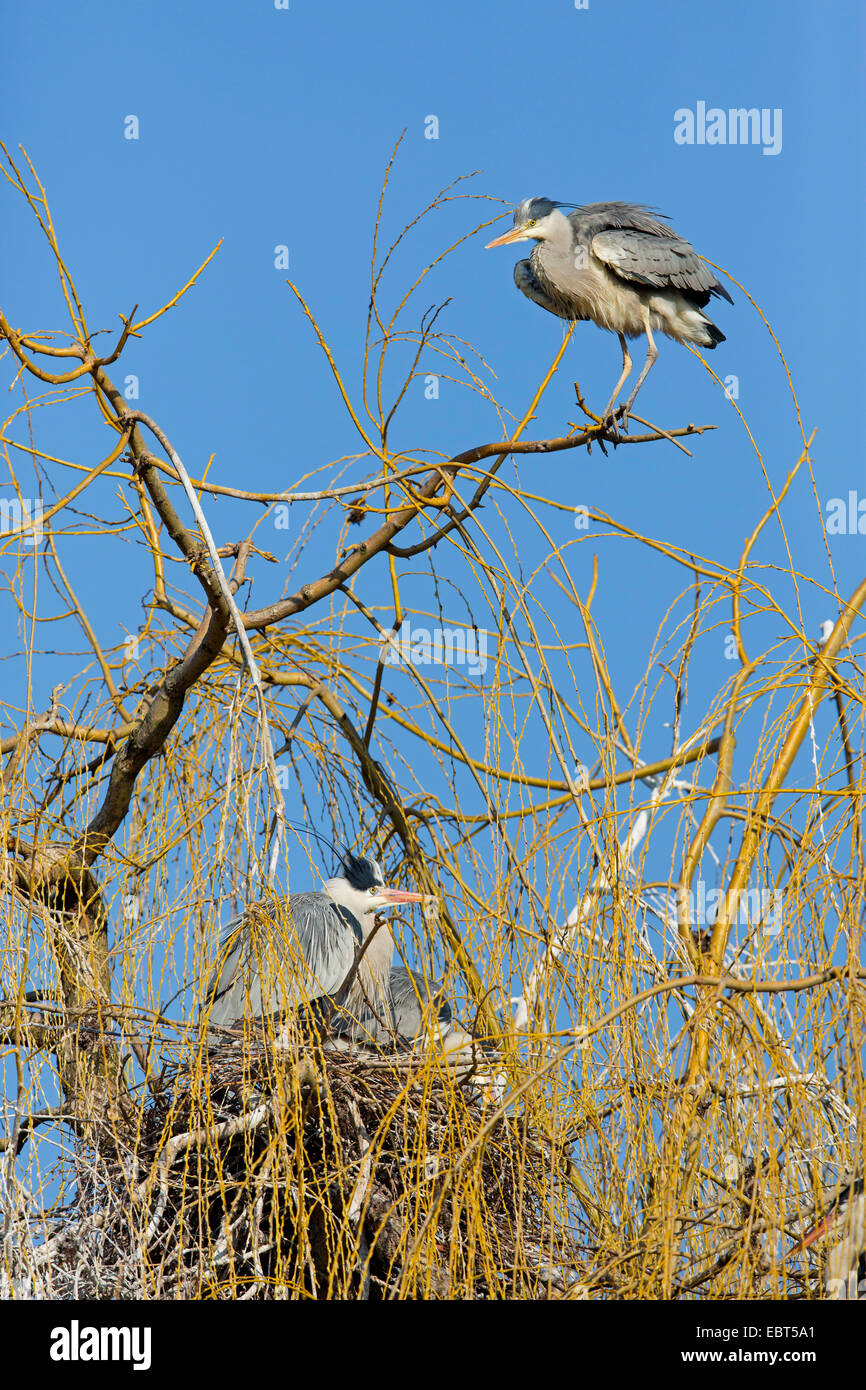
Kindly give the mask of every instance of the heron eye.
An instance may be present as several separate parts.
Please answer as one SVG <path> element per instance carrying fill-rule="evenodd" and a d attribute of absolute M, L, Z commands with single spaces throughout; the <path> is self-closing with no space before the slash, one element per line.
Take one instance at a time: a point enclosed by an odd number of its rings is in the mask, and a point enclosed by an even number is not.
<path fill-rule="evenodd" d="M 527 225 L 530 227 L 534 227 L 536 224 L 536 219 L 533 218 L 528 221 Z"/>

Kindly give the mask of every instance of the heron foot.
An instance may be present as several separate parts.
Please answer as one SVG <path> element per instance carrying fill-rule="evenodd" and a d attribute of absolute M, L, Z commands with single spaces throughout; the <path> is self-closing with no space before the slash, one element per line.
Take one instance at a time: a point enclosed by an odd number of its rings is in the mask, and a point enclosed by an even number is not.
<path fill-rule="evenodd" d="M 612 409 L 608 409 L 602 420 L 603 427 L 611 436 L 615 448 L 620 440 L 620 433 L 628 433 L 627 425 L 628 413 L 624 404 Z"/>

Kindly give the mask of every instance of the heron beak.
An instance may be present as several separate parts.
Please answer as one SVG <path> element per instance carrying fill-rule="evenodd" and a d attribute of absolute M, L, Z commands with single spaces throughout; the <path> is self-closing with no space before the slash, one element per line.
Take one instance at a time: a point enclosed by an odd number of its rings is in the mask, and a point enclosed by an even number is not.
<path fill-rule="evenodd" d="M 518 225 L 499 237 L 486 244 L 485 249 L 490 249 L 509 244 L 524 239 L 523 228 Z"/>
<path fill-rule="evenodd" d="M 399 905 L 413 903 L 422 903 L 436 900 L 434 895 L 427 895 L 391 888 L 381 888 L 378 895 L 387 905 Z"/>
<path fill-rule="evenodd" d="M 794 1254 L 802 1252 L 826 1234 L 839 1216 L 839 1209 L 835 1206 L 816 1226 L 812 1228 L 792 1250 L 789 1254 Z"/>

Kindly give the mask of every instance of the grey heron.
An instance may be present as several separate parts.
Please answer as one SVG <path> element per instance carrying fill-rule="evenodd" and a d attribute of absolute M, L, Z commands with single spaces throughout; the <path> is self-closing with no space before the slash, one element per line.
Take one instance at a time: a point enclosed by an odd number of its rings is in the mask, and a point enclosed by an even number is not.
<path fill-rule="evenodd" d="M 418 972 L 399 967 L 392 967 L 389 992 L 394 1029 L 399 1045 L 426 1048 L 434 1047 L 447 1065 L 464 1077 L 470 1075 L 483 1094 L 490 1100 L 500 1100 L 504 1092 L 506 1078 L 504 1073 L 496 1068 L 497 1060 L 495 1050 L 481 1042 L 455 1019 L 450 1005 L 444 997 L 444 985 L 437 983 L 431 984 Z"/>
<path fill-rule="evenodd" d="M 620 412 L 625 422 L 641 387 L 658 355 L 653 333 L 660 331 L 677 341 L 714 349 L 726 337 L 702 311 L 714 294 L 733 302 L 730 295 L 690 244 L 644 206 L 621 202 L 595 203 L 577 207 L 536 196 L 522 201 L 513 212 L 514 228 L 487 244 L 487 249 L 527 240 L 536 242 L 529 259 L 517 262 L 513 276 L 520 292 L 551 313 L 565 320 L 589 320 L 618 335 L 623 357 L 622 373 L 601 418 L 614 419 L 613 406 L 633 367 L 626 339 L 646 334 L 647 356 L 632 392 Z M 561 209 L 575 208 L 566 216 Z"/>
<path fill-rule="evenodd" d="M 388 979 L 387 1010 L 373 1010 L 363 1001 L 355 1008 L 342 1010 L 334 1022 L 334 1032 L 340 1037 L 365 1046 L 403 1049 L 414 1044 L 434 1018 L 440 1028 L 450 1028 L 452 1020 L 451 1005 L 439 995 L 441 988 L 437 983 L 429 984 L 421 974 L 401 966 L 392 965 Z"/>
<path fill-rule="evenodd" d="M 831 1234 L 835 1238 L 828 1251 L 824 1279 L 825 1294 L 828 1299 L 855 1299 L 866 1300 L 866 1194 L 863 1177 L 854 1176 L 844 1182 L 835 1200 L 816 1225 L 812 1227 L 794 1248 L 791 1254 L 801 1252 L 823 1237 Z"/>
<path fill-rule="evenodd" d="M 374 860 L 347 854 L 341 875 L 324 881 L 323 892 L 292 893 L 279 904 L 254 904 L 229 922 L 222 933 L 219 956 L 206 987 L 205 1015 L 208 1026 L 229 1027 L 241 1022 L 246 1011 L 254 1020 L 285 1013 L 322 999 L 334 999 L 353 1017 L 365 1010 L 386 1020 L 389 1016 L 388 987 L 394 944 L 386 918 L 376 915 L 398 905 L 428 902 L 430 895 L 386 887 L 380 865 Z"/>
<path fill-rule="evenodd" d="M 334 1044 L 339 1050 L 347 1047 L 403 1053 L 426 1054 L 432 1051 L 462 1080 L 470 1079 L 489 1100 L 500 1100 L 504 1092 L 506 1077 L 498 1066 L 499 1059 L 494 1048 L 480 1040 L 455 1019 L 441 982 L 430 982 L 421 972 L 394 965 L 389 978 L 387 1018 L 363 1004 L 354 1010 L 341 1009 L 333 1022 Z"/>
<path fill-rule="evenodd" d="M 334 1030 L 338 1035 L 364 1045 L 404 1049 L 420 1042 L 425 1038 L 439 1040 L 448 1051 L 470 1045 L 474 1040 L 460 1025 L 455 1023 L 451 1006 L 444 997 L 442 984 L 428 981 L 421 973 L 402 966 L 392 966 L 388 982 L 388 1007 L 386 1016 L 369 1008 L 363 1001 L 354 1010 L 346 1008 L 335 1022 Z"/>
<path fill-rule="evenodd" d="M 388 982 L 388 1016 L 384 1020 L 380 1010 L 372 1010 L 363 1003 L 352 1010 L 342 1008 L 333 1022 L 337 1048 L 347 1043 L 366 1049 L 427 1054 L 432 1051 L 461 1080 L 471 1080 L 483 1096 L 492 1101 L 500 1101 L 504 1093 L 506 1079 L 495 1050 L 468 1031 L 455 1019 L 440 982 L 430 982 L 421 972 L 393 965 Z"/>

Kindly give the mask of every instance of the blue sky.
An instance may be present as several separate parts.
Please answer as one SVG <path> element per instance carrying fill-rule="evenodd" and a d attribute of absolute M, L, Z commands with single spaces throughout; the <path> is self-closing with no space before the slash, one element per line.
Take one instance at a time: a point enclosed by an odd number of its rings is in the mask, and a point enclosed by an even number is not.
<path fill-rule="evenodd" d="M 141 376 L 142 404 L 152 406 L 190 460 L 214 447 L 221 477 L 237 470 L 271 482 L 274 461 L 325 463 L 354 446 L 309 332 L 272 262 L 274 244 L 290 246 L 290 269 L 351 373 L 366 308 L 370 233 L 383 167 L 398 135 L 407 129 L 385 216 L 395 229 L 452 177 L 479 168 L 478 190 L 511 202 L 538 192 L 576 202 L 617 197 L 656 205 L 709 258 L 723 265 L 755 295 L 779 335 L 793 372 L 829 497 L 856 485 L 863 440 L 854 410 L 864 365 L 857 333 L 839 331 L 862 317 L 863 283 L 853 272 L 864 209 L 859 147 L 863 15 L 851 5 L 818 12 L 806 3 L 647 6 L 630 0 L 541 4 L 329 4 L 180 6 L 149 2 L 18 8 L 9 16 L 2 121 L 7 139 L 26 145 L 48 189 L 63 242 L 94 321 L 110 328 L 135 300 L 150 311 L 176 289 L 221 236 L 224 247 L 193 294 L 123 361 Z M 720 478 L 734 479 L 748 518 L 765 491 L 738 424 L 697 362 L 667 341 L 642 403 L 664 422 L 696 418 L 725 426 L 688 461 L 671 449 L 647 451 L 632 463 L 570 458 L 539 469 L 539 481 L 560 480 L 575 497 L 637 521 L 664 509 L 670 533 L 688 531 L 699 550 L 742 534 L 743 519 L 719 516 Z M 452 297 L 444 325 L 475 343 L 495 368 L 503 402 L 518 412 L 559 339 L 557 323 L 521 299 L 511 285 L 512 251 L 484 253 L 476 237 L 431 278 L 428 299 Z M 712 359 L 716 370 L 739 377 L 741 402 L 776 478 L 790 463 L 798 442 L 771 343 L 741 296 L 716 314 L 729 339 Z M 58 298 L 28 216 L 7 198 L 1 227 L 4 300 L 16 322 L 58 322 Z M 674 111 L 698 102 L 783 110 L 783 148 L 775 158 L 754 147 L 679 146 L 673 141 Z M 489 436 L 493 421 L 457 389 L 405 420 L 407 439 L 423 428 L 429 447 L 460 448 Z M 591 402 L 605 400 L 619 363 L 615 339 L 583 324 L 568 357 Z M 570 372 L 548 394 L 540 424 L 555 432 L 571 404 Z M 414 247 L 413 265 L 440 246 L 430 222 Z M 441 232 L 464 227 L 473 205 L 457 205 Z M 817 535 L 805 498 L 800 541 L 811 548 Z M 189 418 L 189 398 L 208 421 L 207 441 Z M 139 116 L 140 139 L 124 140 L 124 117 Z M 424 118 L 438 116 L 439 140 L 424 139 Z M 250 412 L 255 411 L 255 450 L 249 448 Z"/>
<path fill-rule="evenodd" d="M 801 3 L 647 4 L 640 0 L 592 0 L 583 11 L 568 0 L 412 6 L 397 2 L 248 4 L 96 3 L 15 8 L 8 16 L 2 126 L 7 143 L 25 145 L 47 188 L 64 249 L 94 324 L 113 330 L 119 312 L 151 313 L 179 287 L 222 237 L 222 248 L 192 292 L 123 356 L 124 370 L 140 377 L 140 406 L 159 419 L 195 476 L 215 451 L 211 477 L 252 487 L 286 487 L 315 468 L 323 482 L 358 444 L 308 326 L 274 262 L 275 245 L 289 246 L 291 274 L 316 314 L 354 391 L 368 297 L 370 238 L 384 165 L 405 128 L 386 206 L 386 227 L 395 233 L 444 183 L 477 169 L 471 188 L 510 204 L 538 192 L 574 203 L 613 198 L 649 203 L 756 297 L 781 341 L 799 394 L 807 434 L 816 427 L 817 504 L 804 471 L 784 514 L 797 568 L 829 583 L 817 507 L 862 486 L 863 278 L 855 273 L 862 242 L 862 9 Z M 520 462 L 523 483 L 570 506 L 594 506 L 643 531 L 731 563 L 769 498 L 758 462 L 731 404 L 688 352 L 667 340 L 639 403 L 648 417 L 668 426 L 695 421 L 719 426 L 686 457 L 669 445 Z M 560 326 L 514 291 L 512 249 L 485 252 L 476 236 L 430 276 L 416 311 L 451 297 L 441 326 L 475 344 L 496 373 L 499 399 L 519 416 L 560 341 Z M 716 372 L 739 381 L 739 401 L 777 487 L 800 453 L 800 436 L 775 348 L 755 312 L 735 288 L 733 306 L 716 301 L 714 317 L 728 337 L 711 359 Z M 683 576 L 602 539 L 584 550 L 585 593 L 595 549 L 603 566 L 596 611 L 608 654 L 627 688 L 644 668 L 646 649 Z M 29 214 L 5 190 L 0 235 L 2 300 L 13 323 L 32 328 L 58 325 L 63 307 Z M 419 383 L 404 407 L 394 442 L 450 453 L 500 435 L 495 414 L 476 397 L 443 382 L 438 401 L 425 400 Z M 620 365 L 615 337 L 581 323 L 533 428 L 538 437 L 560 434 L 574 415 L 572 379 L 597 408 L 606 400 Z M 675 111 L 707 105 L 782 111 L 782 150 L 675 143 Z M 107 587 L 103 568 L 80 559 L 70 573 L 112 642 L 139 622 L 142 573 L 119 564 Z M 457 203 L 422 226 L 395 264 L 393 288 L 471 226 L 478 204 Z M 46 417 L 42 446 L 93 459 L 103 440 L 97 422 L 79 411 L 75 424 Z M 841 593 L 849 593 L 863 571 L 863 538 L 842 535 L 832 552 Z M 727 678 L 719 632 L 714 661 L 694 678 L 695 707 Z M 803 616 L 808 636 L 835 611 L 832 600 L 804 589 Z M 232 530 L 232 508 L 222 503 L 209 512 L 220 535 Z M 781 560 L 778 535 L 769 530 L 760 558 Z M 123 138 L 128 116 L 138 117 L 139 139 Z M 274 592 L 265 569 L 254 601 Z M 43 696 L 53 681 L 47 666 L 36 674 Z M 562 540 L 574 538 L 568 512 L 560 514 Z M 430 115 L 438 119 L 438 139 L 424 138 Z M 779 634 L 774 619 L 755 638 Z"/>

